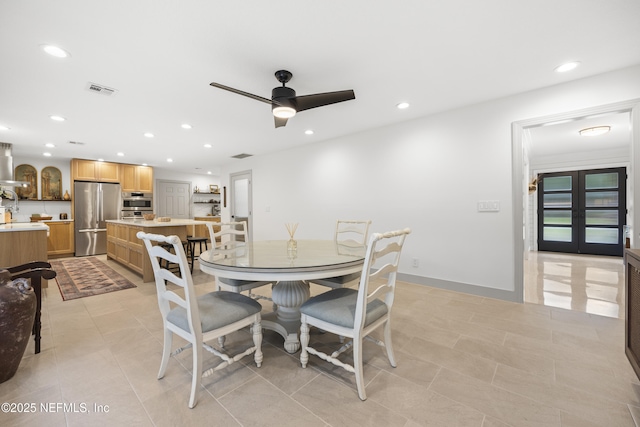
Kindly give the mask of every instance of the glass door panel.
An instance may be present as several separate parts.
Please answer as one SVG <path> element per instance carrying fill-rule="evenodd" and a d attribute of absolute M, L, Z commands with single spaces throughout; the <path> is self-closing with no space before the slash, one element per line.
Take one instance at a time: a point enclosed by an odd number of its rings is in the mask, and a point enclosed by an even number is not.
<path fill-rule="evenodd" d="M 542 174 L 537 178 L 540 184 L 538 190 L 538 249 L 544 251 L 598 254 L 623 256 L 623 229 L 626 222 L 626 170 L 622 168 L 607 169 L 564 172 Z"/>

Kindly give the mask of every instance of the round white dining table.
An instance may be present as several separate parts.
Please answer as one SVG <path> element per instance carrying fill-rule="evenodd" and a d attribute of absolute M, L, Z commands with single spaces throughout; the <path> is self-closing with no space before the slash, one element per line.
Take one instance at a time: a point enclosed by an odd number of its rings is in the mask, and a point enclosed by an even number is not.
<path fill-rule="evenodd" d="M 337 243 L 332 240 L 297 240 L 295 246 L 285 239 L 272 241 L 232 242 L 204 251 L 199 257 L 200 269 L 204 272 L 215 276 L 217 284 L 221 278 L 255 281 L 273 281 L 275 285 L 272 290 L 272 300 L 277 306 L 276 311 L 262 315 L 263 328 L 275 331 L 285 338 L 284 347 L 287 352 L 294 353 L 299 349 L 300 306 L 310 297 L 309 281 L 361 272 L 364 261 L 366 246 L 350 246 Z"/>

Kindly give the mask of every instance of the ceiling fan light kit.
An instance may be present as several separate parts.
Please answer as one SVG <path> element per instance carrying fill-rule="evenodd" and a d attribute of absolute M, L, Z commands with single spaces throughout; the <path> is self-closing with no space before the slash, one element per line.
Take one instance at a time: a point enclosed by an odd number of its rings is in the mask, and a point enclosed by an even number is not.
<path fill-rule="evenodd" d="M 302 96 L 296 96 L 296 91 L 284 85 L 292 78 L 292 73 L 286 70 L 280 70 L 275 73 L 275 77 L 283 86 L 272 89 L 272 98 L 269 99 L 213 82 L 209 85 L 215 87 L 248 97 L 266 103 L 271 104 L 276 128 L 286 126 L 287 120 L 302 111 L 323 106 L 355 99 L 355 94 L 353 90 L 347 90 L 343 91 L 314 94 Z"/>

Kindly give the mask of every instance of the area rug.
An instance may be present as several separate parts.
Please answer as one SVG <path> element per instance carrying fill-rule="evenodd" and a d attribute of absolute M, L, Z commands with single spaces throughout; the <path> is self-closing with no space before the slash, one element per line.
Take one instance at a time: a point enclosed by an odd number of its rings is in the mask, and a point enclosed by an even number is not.
<path fill-rule="evenodd" d="M 53 260 L 49 261 L 53 269 L 57 274 L 56 278 L 63 300 L 69 300 L 112 292 L 136 287 L 135 285 L 114 270 L 96 257 L 80 257 L 60 260 Z"/>

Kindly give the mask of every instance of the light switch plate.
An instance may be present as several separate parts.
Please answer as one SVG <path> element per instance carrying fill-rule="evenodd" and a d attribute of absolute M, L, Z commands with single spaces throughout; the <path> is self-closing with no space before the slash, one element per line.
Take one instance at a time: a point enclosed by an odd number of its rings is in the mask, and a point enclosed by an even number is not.
<path fill-rule="evenodd" d="M 499 212 L 500 210 L 500 202 L 497 200 L 482 200 L 478 202 L 477 207 L 478 212 Z"/>

